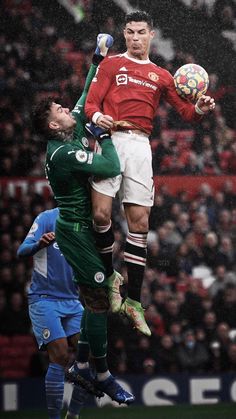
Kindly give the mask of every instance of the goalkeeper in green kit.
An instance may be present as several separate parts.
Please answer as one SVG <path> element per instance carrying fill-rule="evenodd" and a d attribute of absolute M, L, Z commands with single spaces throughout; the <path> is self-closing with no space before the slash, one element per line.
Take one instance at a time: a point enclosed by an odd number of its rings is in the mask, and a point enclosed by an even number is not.
<path fill-rule="evenodd" d="M 114 177 L 120 174 L 120 163 L 109 134 L 100 128 L 92 124 L 87 124 L 87 129 L 100 143 L 102 150 L 101 156 L 89 150 L 85 128 L 86 118 L 84 112 L 84 106 L 87 93 L 100 61 L 104 58 L 113 42 L 112 36 L 105 34 L 99 34 L 97 38 L 97 46 L 82 95 L 72 112 L 49 98 L 44 99 L 38 103 L 34 111 L 34 123 L 36 130 L 48 140 L 46 162 L 46 173 L 59 208 L 59 215 L 56 225 L 56 240 L 64 256 L 73 269 L 75 281 L 79 284 L 80 294 L 84 301 L 85 309 L 82 318 L 77 360 L 68 371 L 68 379 L 83 386 L 88 390 L 99 396 L 106 394 L 119 403 L 124 403 L 128 404 L 134 401 L 134 396 L 123 389 L 109 372 L 106 355 L 107 347 L 107 315 L 112 298 L 120 298 L 119 287 L 122 282 L 122 278 L 117 272 L 108 273 L 97 250 L 93 233 L 92 214 L 89 179 L 90 175 L 102 178 Z M 89 366 L 89 353 L 93 360 L 96 372 L 95 381 Z"/>

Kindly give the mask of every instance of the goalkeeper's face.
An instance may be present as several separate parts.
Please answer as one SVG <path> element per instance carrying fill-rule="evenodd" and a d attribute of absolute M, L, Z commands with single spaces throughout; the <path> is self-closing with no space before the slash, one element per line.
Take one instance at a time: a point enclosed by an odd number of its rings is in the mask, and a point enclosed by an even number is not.
<path fill-rule="evenodd" d="M 124 30 L 124 37 L 125 37 L 128 54 L 131 58 L 139 59 L 141 60 L 145 60 L 148 58 L 150 47 L 150 43 L 154 36 L 154 32 L 145 21 L 137 22 L 133 21 L 127 23 Z"/>
<path fill-rule="evenodd" d="M 69 109 L 70 108 L 65 108 L 61 106 L 61 105 L 54 102 L 53 101 L 51 108 L 49 118 L 49 128 L 52 130 L 66 132 L 71 131 L 75 128 L 76 122 L 75 118 L 74 117 L 71 113 Z"/>

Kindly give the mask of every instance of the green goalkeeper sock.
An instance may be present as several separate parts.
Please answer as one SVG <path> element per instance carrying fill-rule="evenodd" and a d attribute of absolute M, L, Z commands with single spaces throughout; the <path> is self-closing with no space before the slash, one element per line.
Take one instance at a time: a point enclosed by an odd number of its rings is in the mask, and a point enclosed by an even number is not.
<path fill-rule="evenodd" d="M 93 313 L 88 310 L 86 318 L 86 330 L 90 348 L 92 356 L 94 360 L 96 371 L 99 373 L 104 372 L 108 370 L 106 355 L 107 351 L 107 312 L 99 313 Z"/>
<path fill-rule="evenodd" d="M 80 336 L 78 343 L 78 350 L 77 357 L 77 361 L 81 363 L 85 363 L 88 362 L 89 354 L 90 350 L 89 346 L 88 339 L 86 332 L 86 326 L 87 312 L 87 308 L 85 308 L 83 313 L 81 321 Z"/>

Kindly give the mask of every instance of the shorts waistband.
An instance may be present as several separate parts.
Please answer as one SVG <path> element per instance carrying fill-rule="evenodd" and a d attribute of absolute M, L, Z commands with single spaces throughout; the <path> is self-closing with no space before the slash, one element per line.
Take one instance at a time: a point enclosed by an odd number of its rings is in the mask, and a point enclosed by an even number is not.
<path fill-rule="evenodd" d="M 140 130 L 134 129 L 130 129 L 124 130 L 119 129 L 117 130 L 112 132 L 112 134 L 117 133 L 123 133 L 131 135 L 129 134 L 135 134 L 140 135 L 146 138 L 149 138 L 149 135 L 146 133 Z"/>
<path fill-rule="evenodd" d="M 147 130 L 139 126 L 135 123 L 129 121 L 123 120 L 117 120 L 119 121 L 114 121 L 114 131 L 116 131 L 128 133 L 133 133 L 146 136 L 147 137 L 149 137 L 150 134 L 147 131 Z"/>

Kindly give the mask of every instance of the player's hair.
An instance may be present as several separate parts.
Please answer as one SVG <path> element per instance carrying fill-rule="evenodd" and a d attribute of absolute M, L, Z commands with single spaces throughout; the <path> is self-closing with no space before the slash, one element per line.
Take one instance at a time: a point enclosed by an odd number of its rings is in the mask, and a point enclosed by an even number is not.
<path fill-rule="evenodd" d="M 151 30 L 152 28 L 153 30 L 153 21 L 151 17 L 147 12 L 139 10 L 132 12 L 127 14 L 125 17 L 125 25 L 130 22 L 132 21 L 139 22 L 147 22 L 147 23 Z"/>
<path fill-rule="evenodd" d="M 47 138 L 51 136 L 51 131 L 49 127 L 48 126 L 48 120 L 52 104 L 54 101 L 52 97 L 48 97 L 39 101 L 39 102 L 34 108 L 32 114 L 32 118 L 33 126 L 36 132 L 39 134 L 46 136 Z"/>

